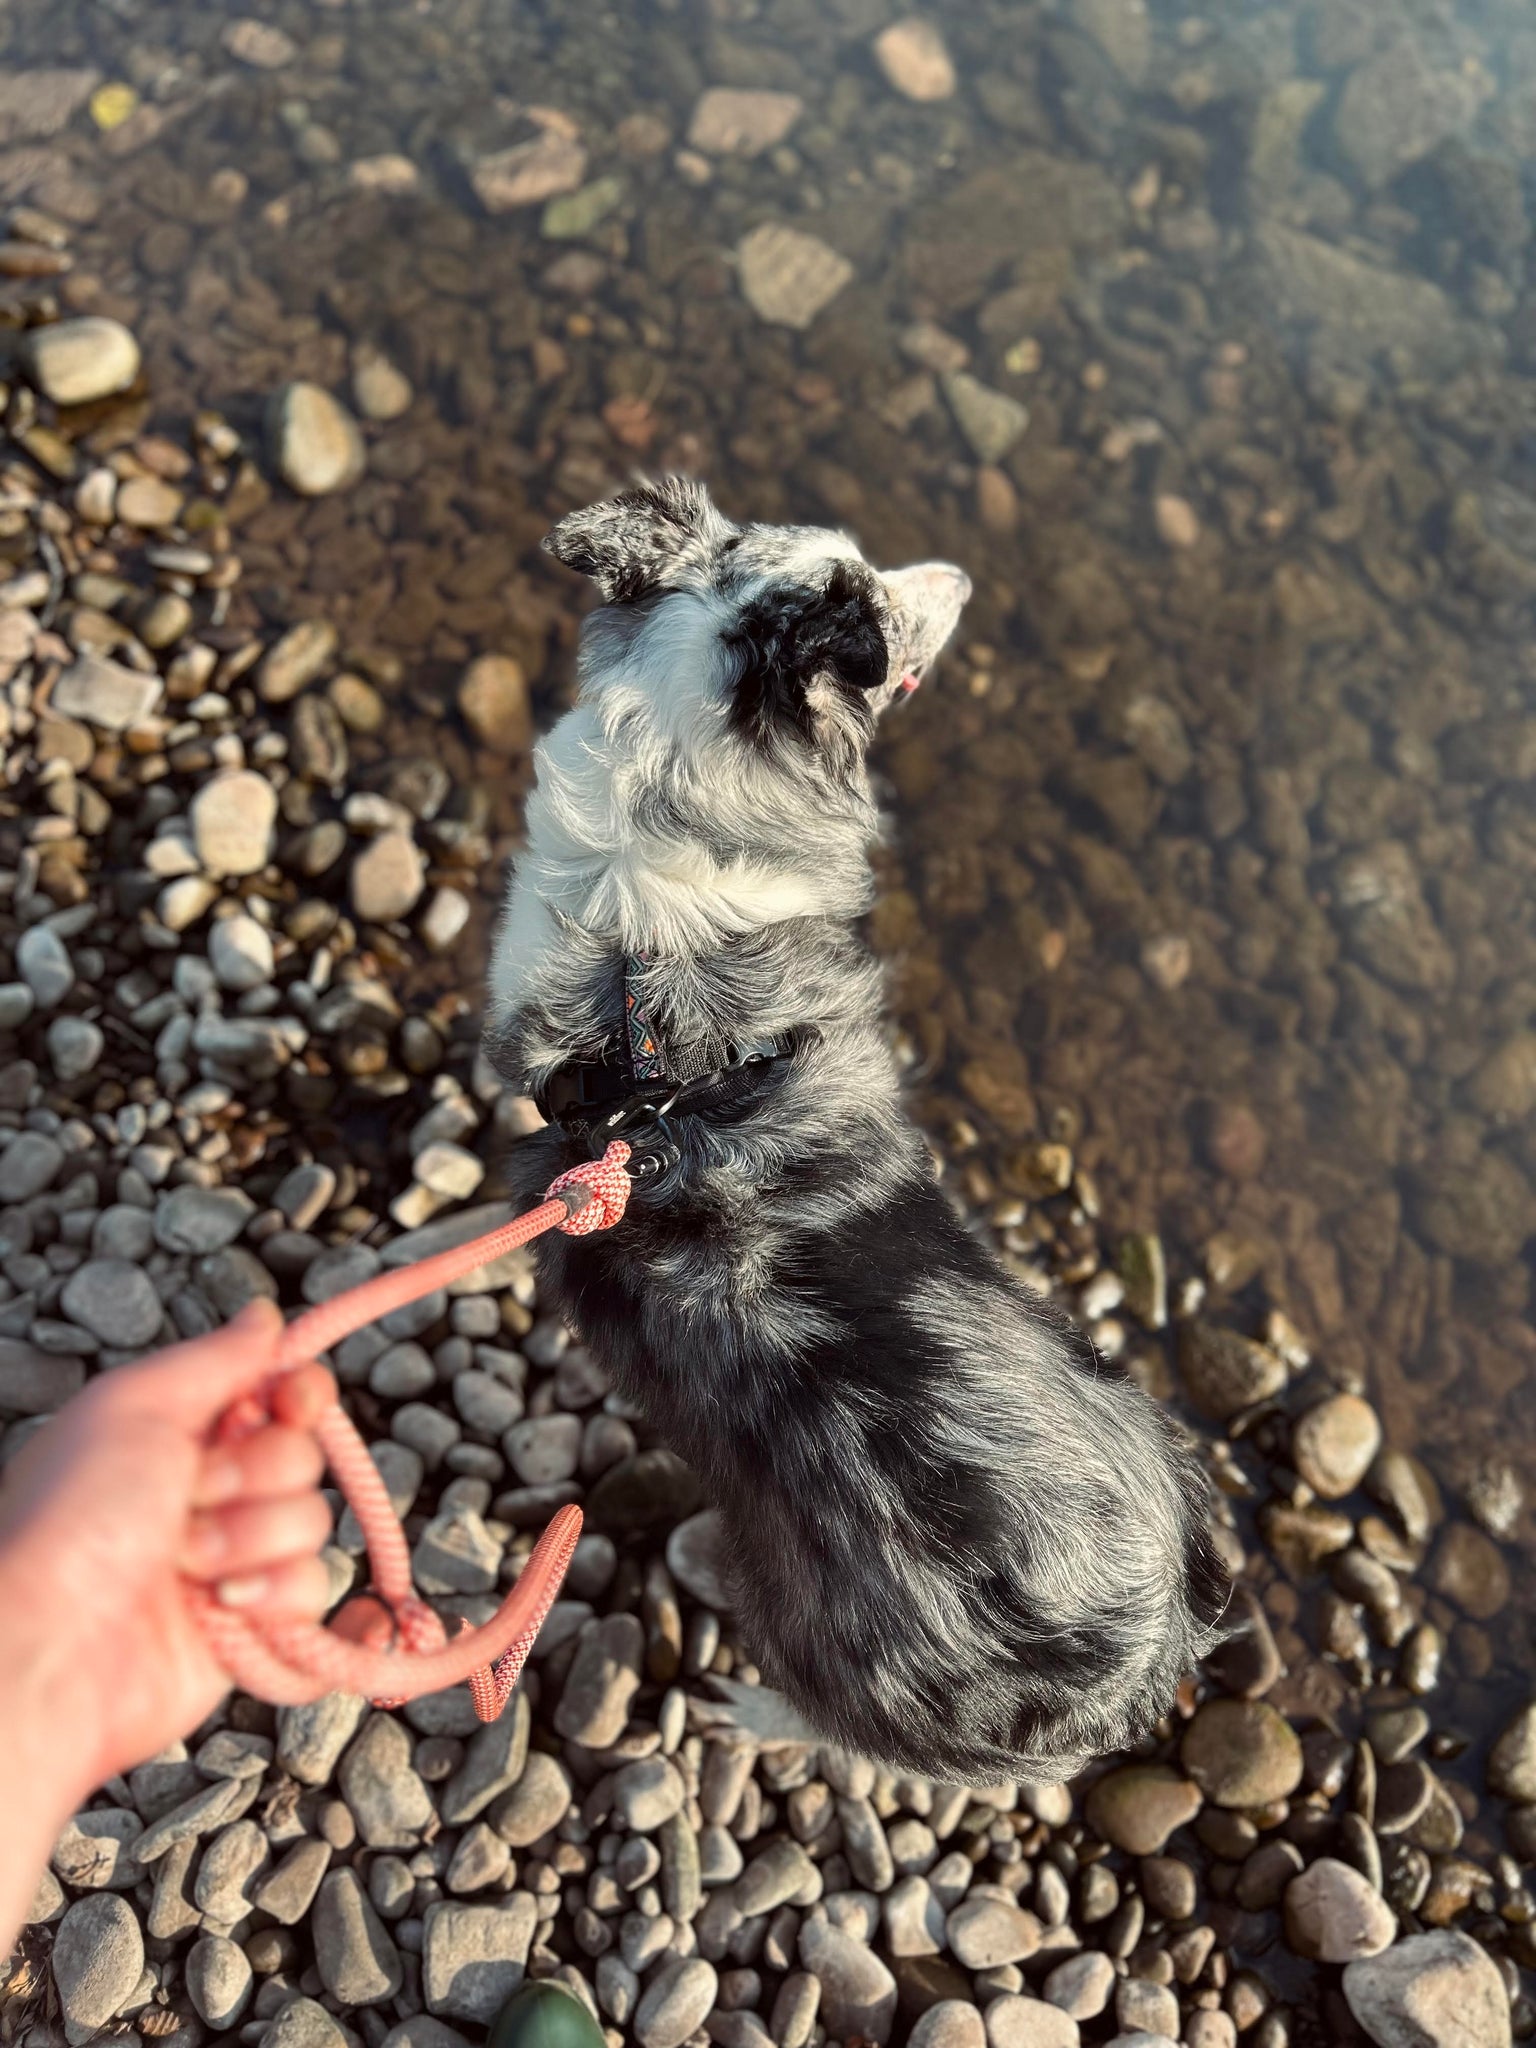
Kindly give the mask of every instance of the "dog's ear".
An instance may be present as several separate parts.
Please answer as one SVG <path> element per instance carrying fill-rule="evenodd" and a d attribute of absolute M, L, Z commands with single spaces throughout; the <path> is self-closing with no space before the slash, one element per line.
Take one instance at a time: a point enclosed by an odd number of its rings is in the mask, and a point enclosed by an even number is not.
<path fill-rule="evenodd" d="M 818 732 L 816 686 L 827 681 L 855 699 L 887 682 L 891 659 L 884 612 L 875 577 L 859 563 L 836 562 L 824 588 L 783 587 L 763 593 L 746 606 L 723 637 L 739 664 L 733 709 L 737 725 L 757 740 L 786 727 L 813 741 Z"/>
<path fill-rule="evenodd" d="M 569 566 L 595 579 L 606 602 L 632 602 L 665 586 L 687 557 L 701 557 L 729 537 L 735 528 L 718 512 L 703 484 L 677 475 L 637 483 L 611 498 L 567 515 L 543 540 L 544 549 Z"/>

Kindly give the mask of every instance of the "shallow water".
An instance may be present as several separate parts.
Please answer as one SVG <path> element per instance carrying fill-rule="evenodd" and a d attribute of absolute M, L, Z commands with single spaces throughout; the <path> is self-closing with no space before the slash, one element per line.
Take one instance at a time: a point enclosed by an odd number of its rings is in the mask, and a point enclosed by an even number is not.
<path fill-rule="evenodd" d="M 1175 1272 L 1207 1272 L 1215 1310 L 1247 1329 L 1284 1308 L 1335 1381 L 1368 1389 L 1396 1446 L 1419 1449 L 1453 1496 L 1490 1453 L 1536 1475 L 1528 1241 L 1536 1227 L 1535 709 L 1536 299 L 1526 283 L 1536 130 L 1536 34 L 1518 4 L 1358 0 L 1194 8 L 1102 0 L 943 9 L 958 89 L 928 104 L 895 93 L 869 51 L 890 12 L 876 0 L 731 0 L 636 8 L 449 0 L 268 9 L 267 69 L 230 53 L 222 7 L 15 0 L 0 31 L 5 74 L 44 65 L 98 76 L 0 97 L 0 196 L 31 198 L 77 225 L 64 303 L 126 317 L 144 342 L 156 417 L 213 404 L 249 427 L 284 377 L 344 386 L 358 345 L 381 348 L 414 382 L 411 409 L 370 432 L 371 474 L 355 490 L 310 505 L 254 487 L 237 543 L 268 624 L 324 611 L 395 705 L 390 751 L 434 753 L 484 784 L 492 834 L 515 829 L 516 778 L 490 776 L 444 708 L 468 654 L 516 654 L 549 713 L 568 690 L 574 591 L 536 550 L 550 517 L 644 463 L 698 471 L 733 513 L 846 522 L 882 562 L 948 555 L 977 583 L 960 643 L 883 742 L 898 824 L 874 935 L 894 961 L 925 1114 L 971 1197 L 1004 1219 L 1052 1167 L 1041 1142 L 1069 1142 L 1112 1224 L 1163 1234 Z M 743 299 L 733 252 L 762 221 L 788 221 L 847 257 L 850 278 L 803 331 L 766 323 Z M 475 162 L 539 133 L 526 108 L 553 109 L 588 151 L 580 222 L 534 205 L 488 214 L 471 179 Z M 1488 1628 L 1456 1622 L 1447 1717 L 1475 1729 L 1526 1667 L 1530 1586 Z M 688 149 L 693 107 L 709 84 L 792 92 L 802 103 L 782 139 L 749 158 Z M 961 361 L 988 391 L 1028 407 L 1024 432 L 981 467 L 975 450 L 1017 418 L 944 376 Z M 132 85 L 137 108 L 105 132 L 81 99 L 90 82 Z"/>

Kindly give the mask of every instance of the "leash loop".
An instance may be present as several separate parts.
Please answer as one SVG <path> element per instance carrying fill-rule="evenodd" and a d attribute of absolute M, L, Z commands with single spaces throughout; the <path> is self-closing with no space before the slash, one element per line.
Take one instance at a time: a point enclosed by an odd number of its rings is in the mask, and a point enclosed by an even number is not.
<path fill-rule="evenodd" d="M 573 1505 L 558 1510 L 494 1617 L 478 1629 L 462 1622 L 451 1640 L 437 1614 L 414 1590 L 405 1535 L 365 1442 L 338 1401 L 321 1414 L 314 1430 L 333 1477 L 364 1532 L 372 1583 L 342 1605 L 331 1628 L 224 1608 L 204 1586 L 184 1581 L 184 1597 L 213 1653 L 236 1686 L 275 1705 L 303 1705 L 335 1689 L 361 1693 L 378 1706 L 393 1706 L 467 1679 L 479 1719 L 493 1722 L 501 1712 L 556 1597 L 582 1530 L 582 1513 Z M 630 1146 L 615 1138 L 599 1160 L 585 1162 L 556 1177 L 539 1206 L 474 1240 L 372 1279 L 311 1309 L 287 1327 L 279 1351 L 279 1373 L 307 1363 L 366 1325 L 493 1262 L 552 1228 L 581 1237 L 615 1226 L 623 1217 L 630 1190 Z M 270 1406 L 248 1396 L 225 1412 L 215 1435 L 232 1443 L 270 1417 Z"/>

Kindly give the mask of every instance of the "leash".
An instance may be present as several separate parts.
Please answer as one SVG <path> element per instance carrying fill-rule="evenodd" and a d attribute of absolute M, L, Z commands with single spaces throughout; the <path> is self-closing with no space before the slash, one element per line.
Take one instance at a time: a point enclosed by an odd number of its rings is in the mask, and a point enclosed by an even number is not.
<path fill-rule="evenodd" d="M 274 1705 L 299 1705 L 339 1689 L 363 1695 L 386 1708 L 468 1679 L 477 1716 L 486 1723 L 498 1718 L 553 1604 L 581 1532 L 583 1515 L 573 1504 L 557 1511 L 495 1617 L 477 1629 L 464 1622 L 451 1640 L 436 1612 L 414 1592 L 406 1537 L 367 1446 L 338 1401 L 325 1411 L 314 1429 L 333 1476 L 364 1533 L 371 1572 L 371 1588 L 344 1603 L 330 1627 L 226 1610 L 204 1587 L 184 1581 L 186 1601 L 208 1644 L 235 1686 Z M 631 1187 L 628 1144 L 615 1138 L 600 1159 L 582 1163 L 553 1180 L 541 1205 L 482 1236 L 405 1268 L 379 1275 L 309 1310 L 289 1325 L 280 1344 L 280 1374 L 310 1362 L 350 1334 L 556 1228 L 578 1237 L 614 1226 L 624 1214 Z M 227 1410 L 218 1425 L 217 1442 L 234 1443 L 271 1419 L 267 1401 L 252 1395 Z"/>

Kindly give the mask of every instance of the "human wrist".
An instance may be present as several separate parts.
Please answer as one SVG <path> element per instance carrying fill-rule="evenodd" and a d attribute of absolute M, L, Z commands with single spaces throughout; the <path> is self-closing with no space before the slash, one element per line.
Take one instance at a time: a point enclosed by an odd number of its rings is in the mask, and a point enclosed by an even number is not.
<path fill-rule="evenodd" d="M 92 1770 L 101 1737 L 88 1712 L 82 1675 L 86 1646 L 75 1644 L 69 1618 L 72 1606 L 38 1545 L 24 1535 L 14 1534 L 0 1540 L 0 1620 L 7 1651 L 0 1663 L 0 1723 L 19 1784 L 33 1786 L 39 1801 L 50 1800 L 57 1809 L 55 1828 L 74 1810 L 97 1782 Z"/>

